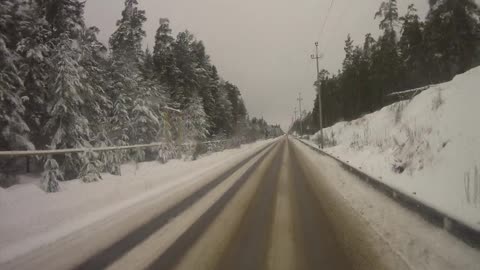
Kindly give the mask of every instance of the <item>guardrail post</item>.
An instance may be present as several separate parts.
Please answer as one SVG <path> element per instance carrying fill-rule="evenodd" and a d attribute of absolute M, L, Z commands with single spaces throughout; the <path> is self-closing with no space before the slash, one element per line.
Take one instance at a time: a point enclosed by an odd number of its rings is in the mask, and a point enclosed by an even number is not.
<path fill-rule="evenodd" d="M 443 229 L 447 231 L 451 231 L 453 224 L 451 220 L 447 217 L 443 217 Z"/>
<path fill-rule="evenodd" d="M 26 173 L 30 173 L 30 160 L 28 156 L 26 158 Z"/>

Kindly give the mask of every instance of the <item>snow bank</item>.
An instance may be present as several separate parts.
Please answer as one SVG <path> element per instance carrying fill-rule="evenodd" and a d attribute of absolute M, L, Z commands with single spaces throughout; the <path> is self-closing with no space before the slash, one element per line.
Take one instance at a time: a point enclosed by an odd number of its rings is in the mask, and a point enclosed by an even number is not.
<path fill-rule="evenodd" d="M 52 242 L 62 237 L 112 215 L 140 202 L 150 199 L 154 196 L 165 196 L 174 190 L 190 185 L 208 175 L 214 175 L 246 157 L 273 140 L 266 140 L 247 145 L 243 145 L 239 148 L 211 154 L 194 161 L 173 160 L 163 165 L 157 162 L 148 162 L 137 164 L 127 164 L 122 166 L 122 176 L 115 176 L 108 174 L 102 174 L 103 180 L 99 182 L 86 184 L 78 180 L 74 180 L 61 183 L 61 191 L 57 193 L 46 193 L 40 189 L 40 177 L 24 176 L 24 184 L 16 185 L 6 189 L 0 188 L 0 262 L 4 262 L 29 251 Z"/>
<path fill-rule="evenodd" d="M 327 152 L 380 179 L 390 186 L 409 194 L 423 202 L 452 216 L 479 230 L 480 230 L 480 161 L 480 126 L 477 119 L 480 114 L 480 92 L 478 88 L 480 84 L 480 67 L 457 76 L 452 81 L 437 85 L 423 92 L 411 100 L 399 102 L 351 122 L 342 122 L 324 130 L 328 143 Z M 320 134 L 316 133 L 310 140 L 317 141 Z"/>
<path fill-rule="evenodd" d="M 441 228 L 434 227 L 428 222 L 383 194 L 377 191 L 356 176 L 343 169 L 341 165 L 332 159 L 317 153 L 301 143 L 295 143 L 313 164 L 317 174 L 322 176 L 322 185 L 330 190 L 332 196 L 338 197 L 338 203 L 349 205 L 359 219 L 361 225 L 368 228 L 363 236 L 369 239 L 370 243 L 380 256 L 389 263 L 390 269 L 404 269 L 395 266 L 394 261 L 387 256 L 383 247 L 385 243 L 406 262 L 410 269 L 459 270 L 478 270 L 480 263 L 480 250 L 471 247 L 447 232 Z"/>

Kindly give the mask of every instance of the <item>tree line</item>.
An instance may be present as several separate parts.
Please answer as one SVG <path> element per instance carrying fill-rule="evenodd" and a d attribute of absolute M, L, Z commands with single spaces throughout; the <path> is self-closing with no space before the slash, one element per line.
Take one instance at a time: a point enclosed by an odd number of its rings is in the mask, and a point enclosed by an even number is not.
<path fill-rule="evenodd" d="M 350 120 L 360 117 L 365 114 L 373 112 L 396 101 L 388 96 L 393 92 L 449 81 L 457 74 L 462 73 L 480 64 L 480 11 L 474 0 L 429 0 L 430 8 L 424 21 L 420 19 L 413 4 L 408 7 L 407 13 L 403 16 L 398 15 L 397 0 L 383 1 L 374 19 L 379 19 L 379 27 L 383 33 L 376 39 L 370 34 L 366 34 L 364 41 L 361 45 L 355 45 L 349 34 L 344 45 L 345 55 L 342 67 L 336 74 L 330 74 L 326 69 L 320 72 L 319 81 L 315 82 L 315 86 L 320 85 L 322 90 L 323 118 L 324 126 L 330 126 L 339 121 Z M 318 94 L 317 94 L 312 112 L 308 113 L 302 120 L 304 127 L 310 127 L 305 131 L 311 133 L 319 131 L 319 123 Z M 299 131 L 300 121 L 294 123 L 293 130 Z"/>
<path fill-rule="evenodd" d="M 168 19 L 160 19 L 153 48 L 144 50 L 142 44 L 146 34 L 142 27 L 146 20 L 146 12 L 139 8 L 137 0 L 126 0 L 124 9 L 109 40 L 109 49 L 97 39 L 99 28 L 85 25 L 84 14 L 84 1 L 74 0 L 1 0 L 0 5 L 0 151 L 12 150 L 86 148 L 101 146 L 118 146 L 159 142 L 173 143 L 204 140 L 215 138 L 247 137 L 252 140 L 264 135 L 269 125 L 261 119 L 249 119 L 239 88 L 233 84 L 219 77 L 216 67 L 212 64 L 202 41 L 198 40 L 188 31 L 180 32 L 174 37 Z M 94 156 L 66 155 L 47 162 L 52 171 L 58 170 L 66 173 L 66 178 L 74 178 L 93 167 L 101 167 L 101 171 L 119 174 L 119 164 L 130 158 L 140 161 L 145 159 L 145 150 L 138 150 L 133 153 L 117 152 Z M 13 160 L 1 160 L 2 172 L 12 165 Z"/>

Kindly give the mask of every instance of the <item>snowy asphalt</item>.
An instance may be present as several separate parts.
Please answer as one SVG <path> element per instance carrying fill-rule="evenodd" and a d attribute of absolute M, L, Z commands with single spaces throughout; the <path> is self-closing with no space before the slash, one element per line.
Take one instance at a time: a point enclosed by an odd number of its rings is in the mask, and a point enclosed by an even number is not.
<path fill-rule="evenodd" d="M 39 253 L 19 264 L 7 265 L 5 269 L 197 269 L 247 269 L 251 270 L 262 269 L 410 269 L 408 265 L 384 243 L 381 255 L 372 248 L 373 243 L 364 229 L 358 229 L 359 221 L 350 208 L 335 200 L 322 185 L 322 176 L 312 170 L 311 163 L 296 142 L 286 136 L 260 149 L 247 158 L 183 197 L 174 204 L 122 235 L 90 256 L 67 262 L 71 252 L 57 248 L 58 258 L 51 251 L 48 256 Z M 76 240 L 80 247 L 70 244 L 69 249 L 89 249 L 88 242 Z M 121 223 L 110 222 L 111 229 L 125 225 Z M 88 235 L 92 240 L 97 236 Z M 388 257 L 388 265 L 383 259 Z"/>

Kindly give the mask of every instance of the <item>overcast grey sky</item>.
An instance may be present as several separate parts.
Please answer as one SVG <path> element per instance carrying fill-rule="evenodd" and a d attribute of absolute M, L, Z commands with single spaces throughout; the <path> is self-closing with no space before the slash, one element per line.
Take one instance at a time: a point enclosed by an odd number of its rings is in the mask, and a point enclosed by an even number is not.
<path fill-rule="evenodd" d="M 314 51 L 314 42 L 319 39 L 321 51 L 324 55 L 321 66 L 334 73 L 340 68 L 344 55 L 343 47 L 346 36 L 350 32 L 356 43 L 361 43 L 366 33 L 370 32 L 377 36 L 379 32 L 378 23 L 372 19 L 382 0 L 335 0 L 323 33 L 321 29 L 332 0 L 139 0 L 141 7 L 145 9 L 148 20 L 144 27 L 147 33 L 146 45 L 152 46 L 159 18 L 169 18 L 175 34 L 186 29 L 194 33 L 197 38 L 204 41 L 208 52 L 223 78 L 237 85 L 241 90 L 248 110 L 251 116 L 264 117 L 268 122 L 281 124 L 285 130 L 291 122 L 294 107 L 298 106 L 296 99 L 300 90 L 304 99 L 303 109 L 312 110 L 315 92 L 312 85 L 315 78 L 315 64 L 309 57 Z M 115 23 L 120 17 L 124 4 L 124 0 L 86 0 L 86 23 L 101 28 L 100 40 L 107 43 L 109 37 L 115 29 Z M 409 3 L 414 3 L 423 17 L 428 8 L 428 0 L 399 0 L 399 8 L 402 16 Z"/>

